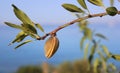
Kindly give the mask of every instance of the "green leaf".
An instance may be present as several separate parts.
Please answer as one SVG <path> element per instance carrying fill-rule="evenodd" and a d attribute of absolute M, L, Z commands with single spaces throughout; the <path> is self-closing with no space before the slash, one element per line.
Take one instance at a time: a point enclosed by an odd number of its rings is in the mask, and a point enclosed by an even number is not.
<path fill-rule="evenodd" d="M 83 31 L 86 27 L 87 29 L 88 21 L 87 20 L 83 20 L 81 21 L 80 21 L 78 25 L 81 31 Z"/>
<path fill-rule="evenodd" d="M 108 40 L 106 37 L 107 36 L 102 35 L 104 34 L 97 33 L 94 35 L 103 39 Z"/>
<path fill-rule="evenodd" d="M 18 42 L 20 42 L 28 35 L 24 32 L 22 31 L 20 32 L 19 32 L 15 39 L 11 42 L 13 43 Z"/>
<path fill-rule="evenodd" d="M 87 28 L 85 28 L 84 31 L 84 36 L 85 36 L 90 40 L 92 40 L 92 33 L 91 29 Z"/>
<path fill-rule="evenodd" d="M 20 29 L 21 29 L 21 26 L 8 22 L 5 22 L 5 24 L 13 28 Z"/>
<path fill-rule="evenodd" d="M 120 55 L 112 55 L 111 57 L 116 60 L 120 61 Z"/>
<path fill-rule="evenodd" d="M 27 40 L 25 41 L 14 48 L 15 49 L 19 48 L 20 47 L 25 44 L 30 43 L 28 42 L 33 42 L 31 40 Z"/>
<path fill-rule="evenodd" d="M 114 4 L 114 0 L 110 0 L 110 6 L 113 6 Z"/>
<path fill-rule="evenodd" d="M 108 48 L 104 45 L 100 46 L 102 47 L 103 51 L 107 56 L 107 57 L 111 57 L 110 52 L 109 54 Z"/>
<path fill-rule="evenodd" d="M 102 67 L 105 72 L 107 71 L 107 62 L 104 61 L 104 59 L 102 59 Z"/>
<path fill-rule="evenodd" d="M 24 24 L 22 24 L 23 30 L 24 31 L 27 33 L 30 33 L 28 32 L 35 34 L 37 34 L 37 30 L 35 29 L 36 28 L 31 25 L 26 26 L 28 27 L 24 27 Z"/>
<path fill-rule="evenodd" d="M 77 0 L 80 5 L 85 9 L 87 9 L 87 7 L 85 1 L 86 0 Z"/>
<path fill-rule="evenodd" d="M 43 32 L 44 32 L 44 30 L 40 24 L 35 24 L 35 26 Z"/>
<path fill-rule="evenodd" d="M 116 71 L 117 69 L 115 65 L 111 63 L 110 62 L 109 67 L 113 69 L 112 70 Z"/>
<path fill-rule="evenodd" d="M 102 2 L 102 0 L 88 0 L 89 2 L 95 5 L 100 6 L 104 6 Z"/>
<path fill-rule="evenodd" d="M 107 14 L 111 16 L 115 16 L 118 12 L 118 11 L 116 7 L 110 7 L 106 8 L 106 10 Z"/>
<path fill-rule="evenodd" d="M 30 19 L 23 11 L 18 8 L 13 4 L 12 5 L 13 9 L 14 7 L 14 12 L 17 18 L 21 20 L 25 25 L 25 26 L 30 25 L 34 26 L 34 25 L 33 23 Z"/>
<path fill-rule="evenodd" d="M 100 63 L 98 58 L 97 57 L 94 61 L 93 68 L 94 66 L 94 73 L 98 73 L 98 69 L 99 63 Z"/>
<path fill-rule="evenodd" d="M 80 48 L 83 49 L 84 43 L 84 41 L 87 39 L 85 38 L 87 37 L 83 36 L 80 42 Z"/>
<path fill-rule="evenodd" d="M 94 55 L 97 48 L 97 44 L 95 40 L 93 40 L 93 47 L 92 45 L 91 50 L 89 58 L 88 57 L 90 64 L 92 60 Z"/>
<path fill-rule="evenodd" d="M 62 7 L 71 12 L 76 12 L 83 13 L 84 11 L 78 7 L 72 4 L 63 4 Z"/>
<path fill-rule="evenodd" d="M 87 59 L 89 47 L 89 44 L 86 44 L 84 51 L 84 59 Z"/>

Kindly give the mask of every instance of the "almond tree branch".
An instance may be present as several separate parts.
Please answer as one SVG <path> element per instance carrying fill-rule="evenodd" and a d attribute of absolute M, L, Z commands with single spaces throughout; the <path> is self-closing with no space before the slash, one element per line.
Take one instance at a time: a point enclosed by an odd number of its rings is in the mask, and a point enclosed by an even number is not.
<path fill-rule="evenodd" d="M 65 24 L 60 26 L 52 31 L 46 34 L 40 38 L 36 39 L 39 40 L 44 40 L 47 36 L 51 35 L 55 35 L 58 31 L 68 26 L 72 25 L 77 22 L 81 22 L 79 21 L 83 20 L 95 17 L 101 17 L 109 14 L 105 13 L 97 13 L 99 14 L 94 14 L 82 17 L 74 20 Z M 120 14 L 120 11 L 118 11 L 118 14 Z"/>

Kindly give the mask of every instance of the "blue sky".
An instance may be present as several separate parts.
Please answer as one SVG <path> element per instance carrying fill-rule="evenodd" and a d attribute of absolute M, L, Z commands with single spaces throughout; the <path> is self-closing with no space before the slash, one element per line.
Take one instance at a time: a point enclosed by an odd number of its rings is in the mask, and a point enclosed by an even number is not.
<path fill-rule="evenodd" d="M 6 21 L 7 21 L 15 23 L 20 23 L 20 22 L 15 16 L 12 9 L 11 4 L 14 4 L 26 13 L 34 22 L 41 23 L 42 25 L 51 24 L 63 24 L 72 20 L 75 19 L 75 16 L 71 13 L 62 8 L 61 4 L 62 5 L 64 3 L 68 3 L 77 4 L 75 5 L 80 6 L 77 2 L 77 0 L 50 0 L 52 1 L 46 0 L 30 0 L 32 1 L 28 0 L 1 0 L 0 5 L 0 25 L 4 24 L 2 23 Z M 87 0 L 86 0 L 87 4 L 89 9 L 90 9 L 91 14 L 94 13 L 98 13 L 103 12 L 105 11 L 101 8 L 97 6 L 91 4 L 87 2 Z M 104 17 L 103 22 L 106 22 L 104 23 L 111 21 L 111 17 L 107 16 L 108 17 Z M 112 22 L 119 22 L 118 18 L 120 18 L 119 16 L 116 16 L 112 18 Z M 116 0 L 115 4 L 120 11 L 120 2 L 119 2 Z M 91 21 L 97 23 L 95 22 L 100 22 L 99 19 L 95 18 L 96 19 L 92 19 Z M 109 5 L 109 0 L 105 0 L 106 7 L 110 6 Z M 116 21 L 113 21 L 114 20 Z"/>

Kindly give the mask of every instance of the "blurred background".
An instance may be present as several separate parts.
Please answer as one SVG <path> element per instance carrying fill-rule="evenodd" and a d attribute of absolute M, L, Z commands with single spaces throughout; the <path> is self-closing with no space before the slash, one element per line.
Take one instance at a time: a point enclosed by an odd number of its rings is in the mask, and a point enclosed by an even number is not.
<path fill-rule="evenodd" d="M 21 23 L 16 17 L 14 14 L 11 4 L 15 4 L 16 6 L 22 10 L 30 17 L 33 22 L 41 24 L 45 30 L 45 32 L 49 32 L 61 25 L 62 25 L 72 20 L 76 19 L 76 16 L 72 13 L 69 12 L 64 9 L 63 9 L 61 5 L 64 3 L 71 3 L 80 6 L 77 2 L 76 0 L 59 0 L 61 1 L 54 0 L 50 1 L 44 0 L 36 0 L 32 1 L 26 0 L 1 0 L 0 5 L 0 50 L 0 73 L 12 73 L 22 66 L 31 65 L 39 65 L 45 62 L 56 66 L 57 65 L 67 61 L 72 62 L 76 60 L 80 59 L 83 57 L 83 53 L 80 49 L 80 40 L 82 36 L 79 29 L 77 25 L 73 25 L 61 30 L 57 33 L 57 37 L 59 38 L 60 42 L 60 46 L 58 50 L 52 58 L 48 59 L 45 58 L 44 53 L 44 46 L 45 40 L 41 41 L 35 41 L 31 43 L 25 45 L 21 47 L 16 50 L 13 48 L 17 45 L 15 44 L 9 47 L 8 45 L 14 38 L 19 31 L 19 30 L 14 29 L 9 27 L 4 24 L 5 21 L 11 22 L 19 25 Z M 119 42 L 120 32 L 119 34 L 120 28 L 119 22 L 120 24 L 120 16 L 118 15 L 117 15 L 113 17 L 109 16 L 106 16 L 101 18 L 97 17 L 97 18 L 88 19 L 90 23 L 90 27 L 97 32 L 103 33 L 103 34 L 107 36 L 109 40 L 107 41 L 102 41 L 104 44 L 108 46 L 110 52 L 114 53 L 115 54 L 119 54 L 120 52 Z M 91 4 L 86 1 L 91 14 L 103 12 L 106 12 L 102 8 L 95 6 Z M 120 68 L 120 64 L 119 62 L 112 59 L 109 61 L 114 64 L 119 68 Z M 119 11 L 120 9 L 120 2 L 119 2 L 116 0 L 115 1 L 115 6 L 116 6 Z M 107 8 L 109 5 L 109 1 L 105 0 L 104 2 Z M 39 32 L 40 35 L 43 35 L 41 34 L 43 33 Z"/>

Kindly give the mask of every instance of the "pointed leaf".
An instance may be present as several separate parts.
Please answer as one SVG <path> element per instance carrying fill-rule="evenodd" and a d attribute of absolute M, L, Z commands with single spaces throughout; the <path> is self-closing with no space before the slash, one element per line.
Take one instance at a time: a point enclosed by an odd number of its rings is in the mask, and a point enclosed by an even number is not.
<path fill-rule="evenodd" d="M 106 57 L 110 57 L 111 56 L 108 50 L 108 48 L 104 45 L 100 46 L 103 48 L 103 52 L 108 56 Z"/>
<path fill-rule="evenodd" d="M 77 0 L 80 5 L 85 9 L 87 9 L 87 7 L 85 1 L 86 0 Z"/>
<path fill-rule="evenodd" d="M 16 49 L 20 47 L 25 44 L 30 43 L 28 42 L 33 42 L 31 40 L 27 40 L 15 47 L 15 49 Z"/>
<path fill-rule="evenodd" d="M 92 45 L 91 50 L 89 58 L 89 59 L 90 64 L 92 60 L 94 55 L 97 48 L 97 43 L 94 39 L 93 46 Z"/>
<path fill-rule="evenodd" d="M 85 38 L 87 37 L 83 36 L 80 42 L 80 48 L 83 49 L 84 43 L 84 41 L 87 39 Z"/>
<path fill-rule="evenodd" d="M 40 24 L 35 24 L 35 26 L 41 30 L 43 33 L 44 31 L 44 30 Z"/>
<path fill-rule="evenodd" d="M 88 0 L 89 2 L 95 5 L 99 6 L 103 6 L 102 0 Z"/>
<path fill-rule="evenodd" d="M 21 26 L 8 22 L 5 22 L 5 24 L 13 28 L 20 29 L 21 29 Z"/>
<path fill-rule="evenodd" d="M 19 32 L 15 39 L 11 42 L 13 43 L 18 42 L 20 42 L 28 35 L 22 31 L 20 32 Z"/>
<path fill-rule="evenodd" d="M 109 63 L 109 67 L 113 68 L 111 69 L 115 71 L 117 70 L 117 69 L 115 65 L 111 63 L 110 65 Z"/>
<path fill-rule="evenodd" d="M 118 12 L 118 11 L 116 7 L 110 7 L 106 8 L 106 10 L 107 14 L 111 16 L 115 16 Z"/>
<path fill-rule="evenodd" d="M 63 4 L 62 7 L 63 7 L 67 10 L 71 12 L 76 12 L 83 13 L 84 11 L 78 7 L 72 4 Z"/>
<path fill-rule="evenodd" d="M 87 59 L 89 47 L 89 44 L 86 44 L 84 51 L 84 59 Z"/>
<path fill-rule="evenodd" d="M 100 63 L 98 58 L 96 58 L 93 65 L 94 69 L 94 73 L 98 73 L 98 69 L 99 63 Z"/>
<path fill-rule="evenodd" d="M 103 39 L 106 39 L 107 41 L 107 39 L 103 34 L 97 33 L 94 35 Z"/>
<path fill-rule="evenodd" d="M 13 4 L 12 5 L 13 9 L 14 7 L 14 12 L 17 18 L 21 20 L 25 25 L 26 27 L 29 23 L 29 25 L 35 26 L 34 25 L 30 19 L 23 11 L 18 8 Z"/>
<path fill-rule="evenodd" d="M 120 61 L 120 55 L 112 55 L 112 58 L 116 60 Z"/>

